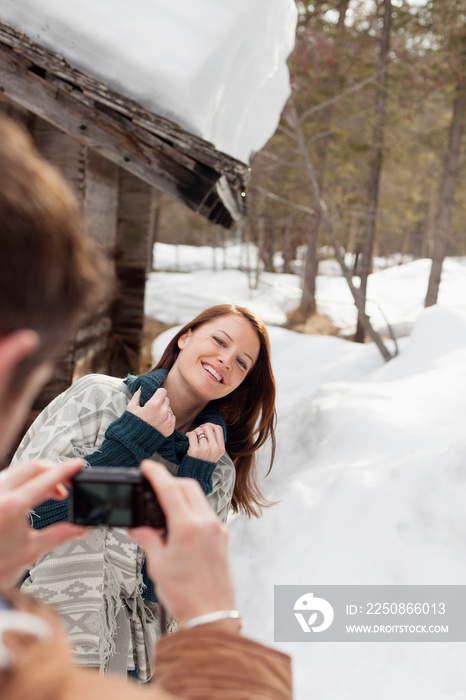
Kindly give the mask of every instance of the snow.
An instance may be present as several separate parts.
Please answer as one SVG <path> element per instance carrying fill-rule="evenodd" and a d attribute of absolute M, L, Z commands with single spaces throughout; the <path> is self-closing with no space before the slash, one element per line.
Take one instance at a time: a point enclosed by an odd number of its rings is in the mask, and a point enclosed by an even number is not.
<path fill-rule="evenodd" d="M 272 472 L 266 478 L 267 450 L 260 457 L 261 484 L 267 497 L 280 502 L 265 511 L 260 519 L 232 516 L 229 522 L 234 575 L 247 634 L 292 655 L 296 700 L 391 700 L 395 697 L 429 700 L 464 700 L 466 693 L 465 643 L 329 643 L 273 643 L 273 585 L 281 584 L 466 584 L 466 520 L 465 516 L 466 488 L 464 417 L 466 413 L 466 271 L 464 259 L 446 259 L 438 306 L 422 309 L 430 265 L 425 259 L 375 272 L 369 280 L 370 295 L 402 336 L 398 341 L 400 354 L 386 365 L 373 343 L 359 345 L 337 337 L 302 335 L 280 327 L 276 320 L 298 301 L 299 281 L 292 275 L 264 275 L 258 290 L 249 290 L 247 272 L 221 268 L 222 257 L 217 251 L 217 272 L 202 268 L 195 250 L 185 246 L 178 254 L 178 267 L 193 272 L 153 272 L 150 277 L 145 312 L 170 323 L 182 323 L 208 305 L 226 300 L 260 308 L 268 323 L 277 388 L 277 454 Z M 318 295 L 336 320 L 342 320 L 348 329 L 354 325 L 354 314 L 342 279 L 333 273 L 318 277 Z M 158 355 L 175 329 L 168 330 L 154 342 L 154 356 Z M 173 251 L 157 249 L 158 268 L 173 255 Z M 212 250 L 204 249 L 204 266 L 210 266 L 214 257 Z M 240 250 L 225 257 L 226 261 L 242 260 Z M 376 324 L 382 327 L 386 322 L 381 315 Z"/>
<path fill-rule="evenodd" d="M 249 306 L 262 316 L 267 323 L 281 325 L 286 323 L 286 314 L 298 305 L 301 296 L 299 275 L 261 273 L 257 289 L 250 289 L 255 286 L 257 255 L 255 247 L 230 244 L 223 250 L 205 246 L 197 247 L 157 243 L 154 247 L 153 259 L 155 269 L 160 271 L 150 276 L 146 290 L 146 313 L 166 323 L 185 323 L 209 304 L 212 298 L 218 298 L 218 303 L 232 301 Z M 368 299 L 367 310 L 374 326 L 382 333 L 387 333 L 387 320 L 397 337 L 408 335 L 424 303 L 431 261 L 424 259 L 385 268 L 380 260 L 378 272 L 369 277 L 367 295 Z M 334 262 L 323 261 L 319 269 L 323 271 L 317 278 L 317 300 L 320 311 L 330 317 L 345 335 L 353 334 L 357 317 L 352 297 L 347 284 Z M 444 264 L 438 304 L 466 312 L 466 258 L 447 258 Z M 180 301 L 175 311 L 166 303 L 174 294 Z M 184 273 L 195 271 L 192 277 Z M 192 295 L 193 285 L 198 291 Z"/>
<path fill-rule="evenodd" d="M 294 45 L 297 12 L 294 0 L 196 0 L 179 0 L 175 3 L 156 0 L 92 0 L 0 0 L 0 19 L 21 30 L 38 43 L 63 55 L 70 64 L 159 115 L 180 124 L 184 129 L 213 143 L 217 148 L 245 162 L 266 143 L 276 130 L 281 112 L 290 93 L 289 75 L 286 60 Z"/>

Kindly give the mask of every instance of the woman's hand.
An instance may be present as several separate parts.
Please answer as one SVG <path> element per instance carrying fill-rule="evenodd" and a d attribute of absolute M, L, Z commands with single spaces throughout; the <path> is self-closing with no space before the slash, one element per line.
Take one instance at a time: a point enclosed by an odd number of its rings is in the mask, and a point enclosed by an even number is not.
<path fill-rule="evenodd" d="M 206 423 L 199 426 L 194 430 L 187 433 L 189 441 L 189 448 L 187 454 L 195 458 L 204 460 L 216 464 L 225 452 L 225 446 L 222 426 L 210 423 Z"/>
<path fill-rule="evenodd" d="M 171 410 L 167 392 L 164 388 L 159 388 L 147 402 L 142 407 L 140 404 L 141 389 L 137 390 L 128 404 L 126 410 L 135 415 L 155 428 L 165 437 L 169 437 L 175 431 L 176 418 Z"/>

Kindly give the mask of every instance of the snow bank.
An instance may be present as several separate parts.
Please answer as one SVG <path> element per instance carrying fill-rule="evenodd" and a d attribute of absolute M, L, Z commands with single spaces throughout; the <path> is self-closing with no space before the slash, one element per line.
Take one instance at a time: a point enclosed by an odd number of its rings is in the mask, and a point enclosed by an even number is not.
<path fill-rule="evenodd" d="M 281 329 L 272 329 L 274 371 L 278 382 L 277 458 L 271 475 L 262 481 L 267 496 L 280 501 L 257 521 L 234 515 L 230 522 L 232 551 L 239 592 L 239 605 L 248 621 L 247 633 L 270 644 L 273 639 L 273 585 L 279 584 L 466 584 L 466 520 L 464 513 L 466 490 L 464 419 L 466 412 L 466 314 L 435 307 L 422 312 L 409 339 L 404 340 L 400 356 L 385 366 L 372 345 L 360 346 L 336 338 L 303 337 Z M 466 673 L 462 660 L 465 644 L 415 643 L 292 643 L 276 645 L 293 655 L 297 700 L 362 699 L 391 700 L 394 696 L 438 700 L 464 697 Z M 262 472 L 266 467 L 266 454 L 262 458 Z"/>
<path fill-rule="evenodd" d="M 249 307 L 254 310 L 269 324 L 282 325 L 287 322 L 286 314 L 299 304 L 300 294 L 298 287 L 299 280 L 291 275 L 262 274 L 258 288 L 254 289 L 255 282 L 254 273 L 249 274 L 236 270 L 219 270 L 215 271 L 195 270 L 189 274 L 181 273 L 159 272 L 151 274 L 146 285 L 145 312 L 148 316 L 169 324 L 184 324 L 207 307 L 221 303 L 233 303 Z"/>
<path fill-rule="evenodd" d="M 466 488 L 464 418 L 466 414 L 466 311 L 437 306 L 419 312 L 410 337 L 401 339 L 399 356 L 386 365 L 374 344 L 359 345 L 334 337 L 303 335 L 271 325 L 272 362 L 277 383 L 277 451 L 273 470 L 267 478 L 268 454 L 265 449 L 258 460 L 264 494 L 278 502 L 256 520 L 237 515 L 230 517 L 231 553 L 238 594 L 238 605 L 244 616 L 246 634 L 273 646 L 273 591 L 276 584 L 457 584 L 466 585 L 466 519 L 464 515 Z M 465 643 L 319 643 L 276 643 L 277 647 L 292 655 L 296 700 L 391 700 L 395 697 L 429 700 L 463 700 L 466 684 Z M 157 357 L 176 329 L 171 329 L 156 340 Z M 176 306 L 176 292 L 169 302 Z"/>

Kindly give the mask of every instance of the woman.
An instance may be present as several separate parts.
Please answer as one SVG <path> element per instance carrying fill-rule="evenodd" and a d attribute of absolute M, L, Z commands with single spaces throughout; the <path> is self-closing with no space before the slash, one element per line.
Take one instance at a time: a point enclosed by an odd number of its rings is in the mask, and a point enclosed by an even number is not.
<path fill-rule="evenodd" d="M 255 472 L 255 452 L 270 438 L 274 455 L 275 387 L 270 360 L 270 346 L 264 322 L 250 311 L 234 305 L 219 305 L 207 309 L 180 330 L 170 342 L 157 365 L 148 374 L 123 380 L 101 375 L 90 375 L 82 378 L 50 404 L 35 421 L 19 446 L 13 462 L 34 458 L 63 459 L 76 455 L 84 457 L 89 466 L 135 466 L 144 458 L 152 457 L 164 463 L 172 473 L 197 478 L 216 513 L 226 522 L 229 509 L 257 516 L 267 503 L 260 491 Z M 158 609 L 152 583 L 145 575 L 142 550 L 120 528 L 94 528 L 86 540 L 63 545 L 45 557 L 31 570 L 22 588 L 54 605 L 63 618 L 80 664 L 104 669 L 135 672 L 143 683 L 150 678 L 153 646 L 157 635 Z M 33 526 L 41 527 L 67 518 L 67 505 L 60 502 L 48 501 L 36 510 Z"/>

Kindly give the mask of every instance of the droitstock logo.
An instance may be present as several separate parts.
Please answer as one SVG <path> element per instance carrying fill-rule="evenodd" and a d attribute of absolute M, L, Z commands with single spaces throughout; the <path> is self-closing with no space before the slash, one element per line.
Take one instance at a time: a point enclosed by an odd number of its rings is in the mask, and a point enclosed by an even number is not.
<path fill-rule="evenodd" d="M 302 630 L 307 633 L 313 632 L 317 633 L 322 632 L 328 629 L 334 620 L 334 610 L 328 601 L 323 598 L 314 597 L 314 593 L 310 592 L 299 597 L 294 606 L 295 616 L 300 625 Z"/>
<path fill-rule="evenodd" d="M 334 642 L 466 642 L 466 585 L 326 585 L 310 583 L 301 585 L 274 585 L 274 641 L 279 642 L 306 642 L 311 643 Z"/>

